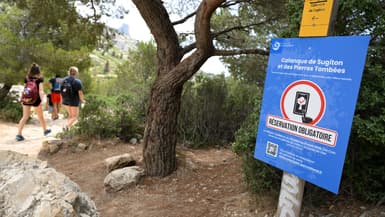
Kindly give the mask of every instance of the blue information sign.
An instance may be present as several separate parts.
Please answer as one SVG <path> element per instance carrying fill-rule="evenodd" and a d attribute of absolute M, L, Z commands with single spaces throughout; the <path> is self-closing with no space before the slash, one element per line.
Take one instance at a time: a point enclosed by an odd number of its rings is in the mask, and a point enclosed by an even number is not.
<path fill-rule="evenodd" d="M 347 36 L 344 37 L 302 38 L 280 39 L 273 39 L 271 45 L 258 130 L 254 157 L 314 184 L 338 194 L 339 186 L 354 113 L 357 98 L 369 42 L 369 36 Z"/>

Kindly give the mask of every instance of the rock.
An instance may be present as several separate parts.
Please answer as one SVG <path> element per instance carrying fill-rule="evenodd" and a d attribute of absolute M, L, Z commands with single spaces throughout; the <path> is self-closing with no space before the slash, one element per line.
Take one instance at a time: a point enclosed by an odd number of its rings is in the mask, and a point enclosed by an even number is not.
<path fill-rule="evenodd" d="M 115 170 L 110 173 L 105 177 L 104 182 L 105 190 L 108 192 L 114 192 L 122 190 L 122 189 L 136 185 L 140 180 L 144 174 L 144 172 L 141 168 L 137 166 L 132 166 L 134 167 L 127 167 L 120 169 Z"/>
<path fill-rule="evenodd" d="M 134 159 L 129 153 L 125 153 L 125 154 L 117 156 L 115 156 L 105 159 L 104 162 L 107 168 L 107 171 L 110 172 L 116 169 L 124 168 L 125 167 L 132 166 L 136 165 L 136 161 Z"/>
<path fill-rule="evenodd" d="M 49 154 L 54 154 L 58 152 L 61 148 L 63 144 L 64 143 L 60 140 L 47 140 L 49 141 L 44 141 L 42 147 L 41 152 Z"/>
<path fill-rule="evenodd" d="M 129 141 L 129 143 L 134 145 L 138 143 L 138 140 L 135 138 L 131 138 Z"/>
<path fill-rule="evenodd" d="M 17 216 L 40 217 L 74 217 L 79 216 L 98 217 L 99 215 L 94 203 L 85 193 L 81 192 L 77 184 L 72 181 L 67 177 L 47 165 L 47 163 L 15 152 L 7 151 L 0 151 L 0 216 Z"/>
<path fill-rule="evenodd" d="M 369 215 L 369 211 L 366 211 L 362 213 L 359 217 L 368 217 Z"/>
<path fill-rule="evenodd" d="M 77 146 L 77 148 L 84 151 L 84 149 L 85 151 L 88 147 L 89 146 L 83 143 L 79 143 Z"/>
<path fill-rule="evenodd" d="M 144 138 L 143 137 L 142 135 L 137 133 L 136 135 L 135 133 L 135 137 L 139 139 L 139 140 Z"/>

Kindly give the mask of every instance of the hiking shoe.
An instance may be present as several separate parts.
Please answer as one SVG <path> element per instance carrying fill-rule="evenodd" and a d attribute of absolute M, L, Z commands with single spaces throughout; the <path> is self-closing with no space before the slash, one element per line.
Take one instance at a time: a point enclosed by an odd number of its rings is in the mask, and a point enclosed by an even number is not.
<path fill-rule="evenodd" d="M 46 136 L 50 133 L 51 133 L 51 129 L 46 129 L 44 132 L 45 137 Z"/>
<path fill-rule="evenodd" d="M 19 141 L 23 141 L 25 138 L 21 135 L 16 135 L 16 140 Z"/>

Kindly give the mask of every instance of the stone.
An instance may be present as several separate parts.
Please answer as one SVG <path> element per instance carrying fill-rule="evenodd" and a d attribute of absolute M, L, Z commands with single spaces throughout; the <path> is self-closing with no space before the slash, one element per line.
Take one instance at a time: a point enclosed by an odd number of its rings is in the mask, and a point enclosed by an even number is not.
<path fill-rule="evenodd" d="M 128 153 L 127 153 L 120 155 L 111 157 L 104 160 L 104 162 L 106 166 L 108 172 L 110 172 L 114 170 L 130 166 L 132 166 L 136 165 L 136 162 L 133 157 Z"/>
<path fill-rule="evenodd" d="M 138 140 L 135 138 L 131 138 L 129 141 L 129 143 L 134 145 L 138 143 Z"/>
<path fill-rule="evenodd" d="M 63 144 L 63 142 L 59 140 L 47 140 L 49 141 L 44 141 L 42 147 L 41 152 L 49 154 L 54 154 L 58 152 L 61 148 Z"/>
<path fill-rule="evenodd" d="M 73 217 L 78 216 L 99 217 L 95 204 L 85 193 L 81 192 L 79 186 L 63 174 L 59 173 L 53 168 L 49 166 L 46 162 L 31 158 L 26 155 L 10 151 L 0 151 L 0 216 L 18 216 L 41 217 Z"/>
<path fill-rule="evenodd" d="M 104 182 L 104 186 L 106 191 L 109 192 L 116 192 L 132 186 L 134 186 L 139 183 L 144 174 L 144 170 L 137 166 L 133 166 L 131 167 L 127 167 L 115 170 L 110 173 L 105 177 Z"/>

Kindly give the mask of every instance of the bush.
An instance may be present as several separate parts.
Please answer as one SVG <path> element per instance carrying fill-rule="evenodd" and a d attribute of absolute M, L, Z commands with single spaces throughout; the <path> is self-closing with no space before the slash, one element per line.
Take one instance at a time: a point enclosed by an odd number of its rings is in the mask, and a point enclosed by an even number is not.
<path fill-rule="evenodd" d="M 247 116 L 252 110 L 255 97 L 260 92 L 256 86 L 244 84 L 221 75 L 214 76 L 203 74 L 197 74 L 195 79 L 187 83 L 183 92 L 181 110 L 179 114 L 178 125 L 178 138 L 184 143 L 192 143 L 194 147 L 215 146 L 223 146 L 234 141 L 235 133 L 239 128 Z"/>
<path fill-rule="evenodd" d="M 19 121 L 22 116 L 23 110 L 21 104 L 15 99 L 11 97 L 6 96 L 6 97 L 0 99 L 0 119 L 6 121 L 10 121 L 16 123 Z"/>
<path fill-rule="evenodd" d="M 132 97 L 125 95 L 121 95 L 117 97 L 116 102 L 114 108 L 115 119 L 115 123 L 117 128 L 117 136 L 122 140 L 127 142 L 138 134 L 143 133 L 143 129 L 140 125 L 142 117 L 142 113 L 136 110 L 137 107 L 131 108 L 130 104 Z"/>
<path fill-rule="evenodd" d="M 378 64 L 378 59 L 375 59 L 372 54 L 376 50 L 370 49 L 369 59 L 366 68 L 364 72 L 354 119 L 347 153 L 344 166 L 343 181 L 341 187 L 344 192 L 349 192 L 352 196 L 357 197 L 366 201 L 377 202 L 384 198 L 385 192 L 385 166 L 383 158 L 383 153 L 385 153 L 385 103 L 384 99 L 385 87 L 385 71 L 383 66 Z M 381 54 L 385 51 L 381 48 Z"/>
<path fill-rule="evenodd" d="M 86 105 L 81 109 L 78 122 L 74 128 L 74 129 L 67 133 L 70 134 L 77 135 L 83 138 L 95 138 L 102 139 L 118 137 L 125 141 L 127 141 L 139 133 L 141 129 L 135 115 L 131 110 L 129 104 L 129 97 L 121 95 L 115 98 L 102 97 L 98 96 L 87 96 Z"/>
<path fill-rule="evenodd" d="M 280 187 L 280 181 L 282 176 L 282 172 L 278 169 L 258 160 L 255 159 L 253 155 L 255 147 L 256 138 L 256 134 L 258 126 L 259 117 L 261 102 L 260 98 L 256 100 L 253 112 L 249 115 L 245 121 L 242 126 L 236 133 L 235 141 L 232 146 L 234 152 L 241 156 L 243 161 L 243 169 L 245 177 L 245 180 L 250 190 L 255 193 L 260 193 L 267 192 L 278 195 Z"/>

